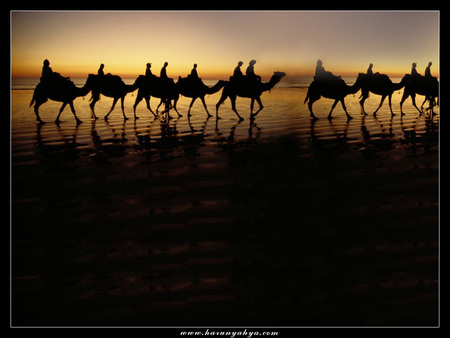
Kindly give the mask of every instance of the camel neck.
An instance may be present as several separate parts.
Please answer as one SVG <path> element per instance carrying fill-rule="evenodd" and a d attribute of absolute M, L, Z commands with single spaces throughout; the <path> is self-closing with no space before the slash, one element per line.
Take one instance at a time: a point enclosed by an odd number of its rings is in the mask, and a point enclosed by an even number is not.
<path fill-rule="evenodd" d="M 262 88 L 262 91 L 267 91 L 272 89 L 276 84 L 280 82 L 280 78 L 274 75 L 273 75 L 269 81 L 270 82 L 263 83 L 261 84 Z"/>

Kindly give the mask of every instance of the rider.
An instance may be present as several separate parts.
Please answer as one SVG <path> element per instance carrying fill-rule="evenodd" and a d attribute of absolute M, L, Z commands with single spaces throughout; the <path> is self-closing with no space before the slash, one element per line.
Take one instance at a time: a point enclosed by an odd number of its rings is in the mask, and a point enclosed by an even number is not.
<path fill-rule="evenodd" d="M 43 63 L 42 74 L 42 79 L 48 79 L 52 77 L 54 73 L 53 72 L 52 68 L 50 67 L 50 63 L 48 59 L 45 59 Z"/>
<path fill-rule="evenodd" d="M 425 77 L 430 77 L 430 78 L 432 77 L 431 72 L 431 70 L 432 62 L 429 62 L 428 65 L 425 70 Z"/>
<path fill-rule="evenodd" d="M 243 74 L 241 70 L 241 67 L 243 64 L 242 60 L 241 62 L 240 60 L 234 70 L 233 74 L 233 78 L 236 79 L 237 79 L 243 76 Z"/>
<path fill-rule="evenodd" d="M 327 75 L 327 73 L 324 68 L 323 65 L 322 61 L 319 59 L 318 58 L 316 65 L 315 73 L 315 77 L 321 78 Z"/>
<path fill-rule="evenodd" d="M 165 62 L 163 67 L 161 69 L 160 74 L 160 78 L 163 79 L 168 79 L 168 78 L 167 74 L 166 69 L 168 65 L 168 62 Z"/>
<path fill-rule="evenodd" d="M 151 68 L 151 63 L 147 63 L 146 66 L 145 77 L 151 77 L 153 75 L 150 68 Z"/>
<path fill-rule="evenodd" d="M 417 65 L 415 62 L 413 63 L 412 64 L 411 75 L 416 76 L 420 75 L 419 74 L 416 69 Z"/>
<path fill-rule="evenodd" d="M 70 80 L 70 78 L 61 76 L 60 73 L 57 72 L 53 72 L 52 68 L 50 67 L 50 63 L 48 59 L 45 59 L 43 63 L 41 81 L 46 82 L 49 80 L 56 80 L 54 81 L 63 80 Z"/>
<path fill-rule="evenodd" d="M 192 69 L 190 74 L 189 76 L 196 79 L 200 78 L 198 76 L 198 74 L 196 68 L 197 68 L 197 64 L 196 63 L 193 65 L 193 69 Z"/>
<path fill-rule="evenodd" d="M 249 63 L 249 65 L 246 70 L 246 74 L 249 79 L 253 79 L 259 81 L 261 81 L 261 77 L 260 76 L 255 74 L 254 69 L 254 65 L 256 62 L 256 60 L 251 60 Z"/>
<path fill-rule="evenodd" d="M 97 74 L 100 76 L 104 76 L 104 70 L 103 72 L 104 64 L 102 63 L 99 68 Z"/>

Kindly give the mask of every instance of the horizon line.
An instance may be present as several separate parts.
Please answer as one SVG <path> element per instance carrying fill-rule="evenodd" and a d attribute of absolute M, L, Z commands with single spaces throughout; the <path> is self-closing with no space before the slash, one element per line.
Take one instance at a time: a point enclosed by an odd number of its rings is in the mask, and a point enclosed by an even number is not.
<path fill-rule="evenodd" d="M 200 75 L 200 79 L 201 78 L 209 80 L 222 79 L 227 79 L 233 74 L 217 73 L 213 73 L 211 74 L 205 73 Z M 39 78 L 42 76 L 39 74 L 13 74 L 11 71 L 10 75 L 10 79 L 20 79 L 35 78 Z M 286 77 L 314 77 L 314 72 L 303 73 L 299 72 L 286 72 Z M 94 74 L 92 73 L 86 73 L 74 72 L 72 73 L 65 73 L 62 75 L 74 78 L 87 78 L 89 74 Z M 365 72 L 360 72 L 342 71 L 344 72 L 334 75 L 345 77 L 357 77 L 361 73 Z M 123 73 L 121 74 L 114 74 L 126 79 L 136 78 L 144 74 Z M 387 75 L 391 77 L 400 77 L 410 73 L 406 72 L 393 72 L 391 73 L 380 73 Z M 269 74 L 268 72 L 262 72 L 258 74 L 263 78 L 270 78 L 273 74 L 273 72 Z M 168 76 L 176 80 L 179 76 L 181 77 L 185 77 L 189 74 L 184 75 Z M 432 75 L 439 78 L 439 73 Z"/>

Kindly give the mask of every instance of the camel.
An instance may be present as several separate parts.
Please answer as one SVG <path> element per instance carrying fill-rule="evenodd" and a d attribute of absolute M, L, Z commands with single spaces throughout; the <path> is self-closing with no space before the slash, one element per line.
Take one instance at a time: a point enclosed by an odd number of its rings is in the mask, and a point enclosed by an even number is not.
<path fill-rule="evenodd" d="M 54 123 L 59 123 L 60 115 L 68 103 L 78 125 L 83 122 L 77 117 L 73 104 L 73 101 L 78 97 L 87 95 L 92 87 L 93 78 L 90 74 L 82 88 L 78 88 L 73 82 L 64 78 L 51 80 L 49 79 L 42 81 L 36 86 L 32 99 L 30 103 L 30 107 L 35 103 L 34 110 L 38 122 L 43 124 L 45 122 L 41 120 L 39 113 L 39 107 L 50 99 L 54 101 L 63 102 L 56 119 Z"/>
<path fill-rule="evenodd" d="M 310 85 L 308 89 L 307 95 L 304 101 L 304 105 L 309 99 L 308 106 L 311 118 L 315 120 L 318 119 L 313 113 L 312 106 L 315 101 L 319 100 L 321 96 L 331 99 L 335 100 L 328 115 L 328 119 L 331 119 L 331 115 L 337 103 L 340 102 L 345 112 L 348 119 L 352 119 L 352 118 L 347 111 L 344 100 L 345 97 L 350 94 L 355 94 L 361 87 L 359 81 L 357 81 L 351 86 L 347 85 L 344 80 L 337 77 L 333 79 L 321 80 L 314 79 Z"/>
<path fill-rule="evenodd" d="M 415 99 L 416 94 L 425 96 L 425 100 L 422 104 L 422 108 L 425 101 L 429 101 L 429 109 L 434 115 L 433 107 L 435 104 L 435 98 L 438 98 L 438 105 L 439 101 L 439 80 L 435 77 L 427 77 L 419 75 L 414 75 L 406 74 L 401 81 L 405 81 L 405 87 L 403 95 L 401 100 L 400 105 L 401 114 L 404 115 L 402 108 L 404 102 L 410 95 L 412 100 L 413 105 L 422 115 L 422 111 L 418 108 L 416 104 Z"/>
<path fill-rule="evenodd" d="M 113 110 L 118 100 L 121 99 L 121 105 L 124 121 L 128 119 L 125 114 L 124 107 L 124 101 L 126 94 L 132 92 L 138 88 L 138 79 L 131 85 L 126 85 L 120 77 L 116 75 L 102 75 L 104 76 L 90 74 L 95 79 L 94 84 L 92 90 L 92 94 L 90 107 L 94 118 L 97 119 L 94 109 L 96 103 L 100 98 L 100 94 L 104 94 L 102 95 L 113 98 L 113 103 L 111 108 L 107 114 L 104 118 L 107 121 L 110 114 Z"/>
<path fill-rule="evenodd" d="M 236 96 L 251 98 L 250 113 L 251 120 L 264 108 L 261 101 L 260 97 L 262 93 L 271 89 L 287 74 L 287 73 L 275 71 L 268 83 L 262 83 L 254 79 L 250 79 L 243 75 L 240 79 L 235 79 L 231 78 L 229 82 L 224 86 L 221 97 L 216 105 L 216 118 L 219 119 L 218 112 L 220 105 L 229 97 L 232 105 L 232 109 L 236 114 L 240 121 L 244 120 L 239 114 L 236 109 Z M 258 101 L 259 109 L 253 114 L 254 100 Z"/>
<path fill-rule="evenodd" d="M 197 78 L 193 78 L 188 76 L 189 77 L 183 78 L 179 77 L 176 87 L 179 93 L 184 96 L 192 98 L 192 100 L 189 106 L 188 117 L 191 117 L 190 111 L 196 99 L 200 98 L 202 102 L 208 117 L 212 116 L 209 112 L 206 105 L 205 100 L 205 95 L 213 94 L 217 92 L 225 86 L 229 82 L 220 80 L 213 86 L 209 87 L 203 83 L 201 79 Z"/>
<path fill-rule="evenodd" d="M 138 79 L 138 91 L 137 96 L 135 102 L 133 106 L 134 114 L 135 119 L 138 119 L 136 112 L 136 108 L 140 102 L 143 98 L 146 100 L 147 108 L 154 115 L 155 119 L 157 115 L 153 112 L 150 106 L 150 97 L 152 96 L 161 99 L 161 103 L 165 103 L 165 112 L 167 112 L 169 119 L 170 117 L 169 110 L 173 107 L 179 116 L 182 116 L 176 108 L 176 103 L 179 99 L 179 95 L 174 82 L 172 79 L 162 79 L 154 75 L 149 76 L 145 76 L 141 75 Z M 170 102 L 174 99 L 174 104 L 175 105 L 171 106 Z"/>
<path fill-rule="evenodd" d="M 367 115 L 364 108 L 364 104 L 365 100 L 369 97 L 369 92 L 382 96 L 378 108 L 374 111 L 373 115 L 376 116 L 377 112 L 381 107 L 386 97 L 388 97 L 391 114 L 393 117 L 394 115 L 392 108 L 391 100 L 394 92 L 404 87 L 406 81 L 403 80 L 399 83 L 394 83 L 390 80 L 388 76 L 384 74 L 366 74 L 360 73 L 358 76 L 357 81 L 359 81 L 361 85 L 361 89 L 362 93 L 360 97 L 361 98 L 360 103 L 363 115 Z"/>

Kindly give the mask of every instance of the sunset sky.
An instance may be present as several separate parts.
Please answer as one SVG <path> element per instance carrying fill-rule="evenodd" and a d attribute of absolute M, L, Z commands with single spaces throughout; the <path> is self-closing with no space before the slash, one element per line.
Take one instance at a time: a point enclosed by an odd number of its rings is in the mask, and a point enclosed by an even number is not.
<path fill-rule="evenodd" d="M 439 12 L 435 11 L 263 11 L 128 11 L 124 12 L 100 11 L 79 12 L 11 11 L 11 73 L 13 77 L 40 76 L 43 60 L 49 59 L 53 70 L 65 76 L 84 77 L 91 73 L 96 73 L 100 63 L 105 63 L 105 72 L 127 77 L 134 77 L 145 72 L 145 64 L 151 61 L 153 73 L 159 75 L 160 68 L 166 60 L 169 64 L 167 71 L 169 77 L 186 76 L 197 62 L 199 77 L 228 77 L 240 59 L 244 62 L 243 72 L 251 59 L 256 59 L 255 72 L 263 76 L 269 76 L 277 70 L 286 72 L 288 76 L 313 75 L 317 59 L 321 59 L 325 68 L 335 74 L 352 76 L 366 71 L 369 63 L 374 63 L 374 71 L 396 76 L 410 72 L 412 62 L 417 62 L 419 72 L 423 73 L 429 61 L 433 62 L 432 74 L 436 76 L 439 71 Z"/>

